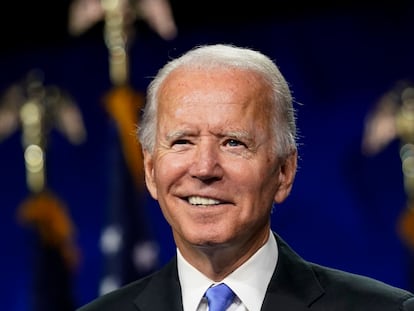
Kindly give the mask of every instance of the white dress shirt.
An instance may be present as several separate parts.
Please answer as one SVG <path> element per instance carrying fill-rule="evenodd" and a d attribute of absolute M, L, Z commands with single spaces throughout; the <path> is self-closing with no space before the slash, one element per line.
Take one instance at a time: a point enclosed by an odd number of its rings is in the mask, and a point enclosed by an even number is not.
<path fill-rule="evenodd" d="M 277 244 L 274 235 L 270 232 L 268 241 L 247 261 L 223 280 L 220 283 L 224 282 L 232 289 L 237 296 L 227 310 L 230 311 L 260 311 L 265 295 L 267 288 L 277 263 L 278 253 Z M 188 263 L 183 257 L 177 248 L 177 260 L 178 274 L 182 290 L 183 311 L 208 311 L 207 301 L 203 296 L 205 292 L 212 284 L 216 283 L 208 278 L 195 268 Z"/>

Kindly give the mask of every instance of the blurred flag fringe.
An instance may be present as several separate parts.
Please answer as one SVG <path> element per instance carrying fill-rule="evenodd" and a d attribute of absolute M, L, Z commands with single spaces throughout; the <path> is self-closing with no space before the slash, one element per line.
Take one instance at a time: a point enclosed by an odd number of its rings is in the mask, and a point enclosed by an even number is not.
<path fill-rule="evenodd" d="M 143 95 L 137 92 L 127 85 L 124 85 L 115 87 L 105 95 L 104 102 L 106 110 L 115 122 L 121 143 L 123 154 L 128 167 L 132 175 L 136 185 L 139 187 L 144 187 L 143 160 L 139 142 L 136 138 L 136 127 L 138 123 L 139 115 L 141 109 L 144 103 L 144 99 Z"/>
<path fill-rule="evenodd" d="M 406 243 L 414 252 L 414 202 L 410 201 L 407 205 L 408 205 L 403 211 L 399 219 L 398 224 L 398 232 L 400 235 L 404 243 Z"/>
<path fill-rule="evenodd" d="M 17 211 L 17 220 L 21 225 L 33 230 L 35 234 L 35 240 L 38 245 L 35 252 L 34 287 L 32 294 L 33 310 L 38 311 L 73 311 L 76 304 L 73 295 L 73 277 L 77 270 L 80 260 L 80 252 L 76 243 L 76 236 L 75 227 L 71 219 L 66 206 L 56 195 L 49 190 L 44 190 L 38 193 L 33 193 L 20 204 Z"/>

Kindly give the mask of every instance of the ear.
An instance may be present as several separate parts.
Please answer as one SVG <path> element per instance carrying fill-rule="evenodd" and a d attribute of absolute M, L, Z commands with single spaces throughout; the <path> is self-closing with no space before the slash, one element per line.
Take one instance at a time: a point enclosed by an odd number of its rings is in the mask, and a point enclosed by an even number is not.
<path fill-rule="evenodd" d="M 277 203 L 280 203 L 284 201 L 290 193 L 292 187 L 296 172 L 297 166 L 297 150 L 293 151 L 295 152 L 290 153 L 281 166 L 279 174 L 279 187 L 274 197 L 274 201 Z"/>
<path fill-rule="evenodd" d="M 144 172 L 145 170 L 145 182 L 148 190 L 152 197 L 153 197 L 156 201 L 158 197 L 157 194 L 157 189 L 154 176 L 154 163 L 152 154 L 147 150 L 143 150 Z"/>

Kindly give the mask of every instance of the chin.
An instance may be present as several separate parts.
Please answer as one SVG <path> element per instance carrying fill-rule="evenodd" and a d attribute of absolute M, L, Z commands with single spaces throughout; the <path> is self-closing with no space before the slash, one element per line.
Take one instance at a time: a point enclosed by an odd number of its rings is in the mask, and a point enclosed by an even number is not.
<path fill-rule="evenodd" d="M 230 239 L 228 236 L 218 233 L 216 234 L 212 233 L 210 234 L 206 234 L 202 236 L 193 237 L 193 239 L 191 239 L 192 244 L 196 246 L 197 247 L 204 248 L 221 247 L 229 244 Z"/>

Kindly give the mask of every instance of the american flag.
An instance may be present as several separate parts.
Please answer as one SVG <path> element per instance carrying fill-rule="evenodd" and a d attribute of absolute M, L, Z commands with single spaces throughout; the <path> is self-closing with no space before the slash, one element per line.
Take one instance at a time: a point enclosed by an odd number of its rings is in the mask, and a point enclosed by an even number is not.
<path fill-rule="evenodd" d="M 109 132 L 107 149 L 109 197 L 106 216 L 107 222 L 102 232 L 101 239 L 101 249 L 105 259 L 105 269 L 99 290 L 100 294 L 104 294 L 154 271 L 159 266 L 159 245 L 152 230 L 151 221 L 147 211 L 150 202 L 150 198 L 145 186 L 143 172 L 143 166 L 139 144 L 134 134 L 143 97 L 130 88 L 118 87 L 108 94 L 106 98 L 107 111 L 111 114 L 111 121 L 108 127 Z M 118 109 L 127 110 L 121 113 Z"/>

